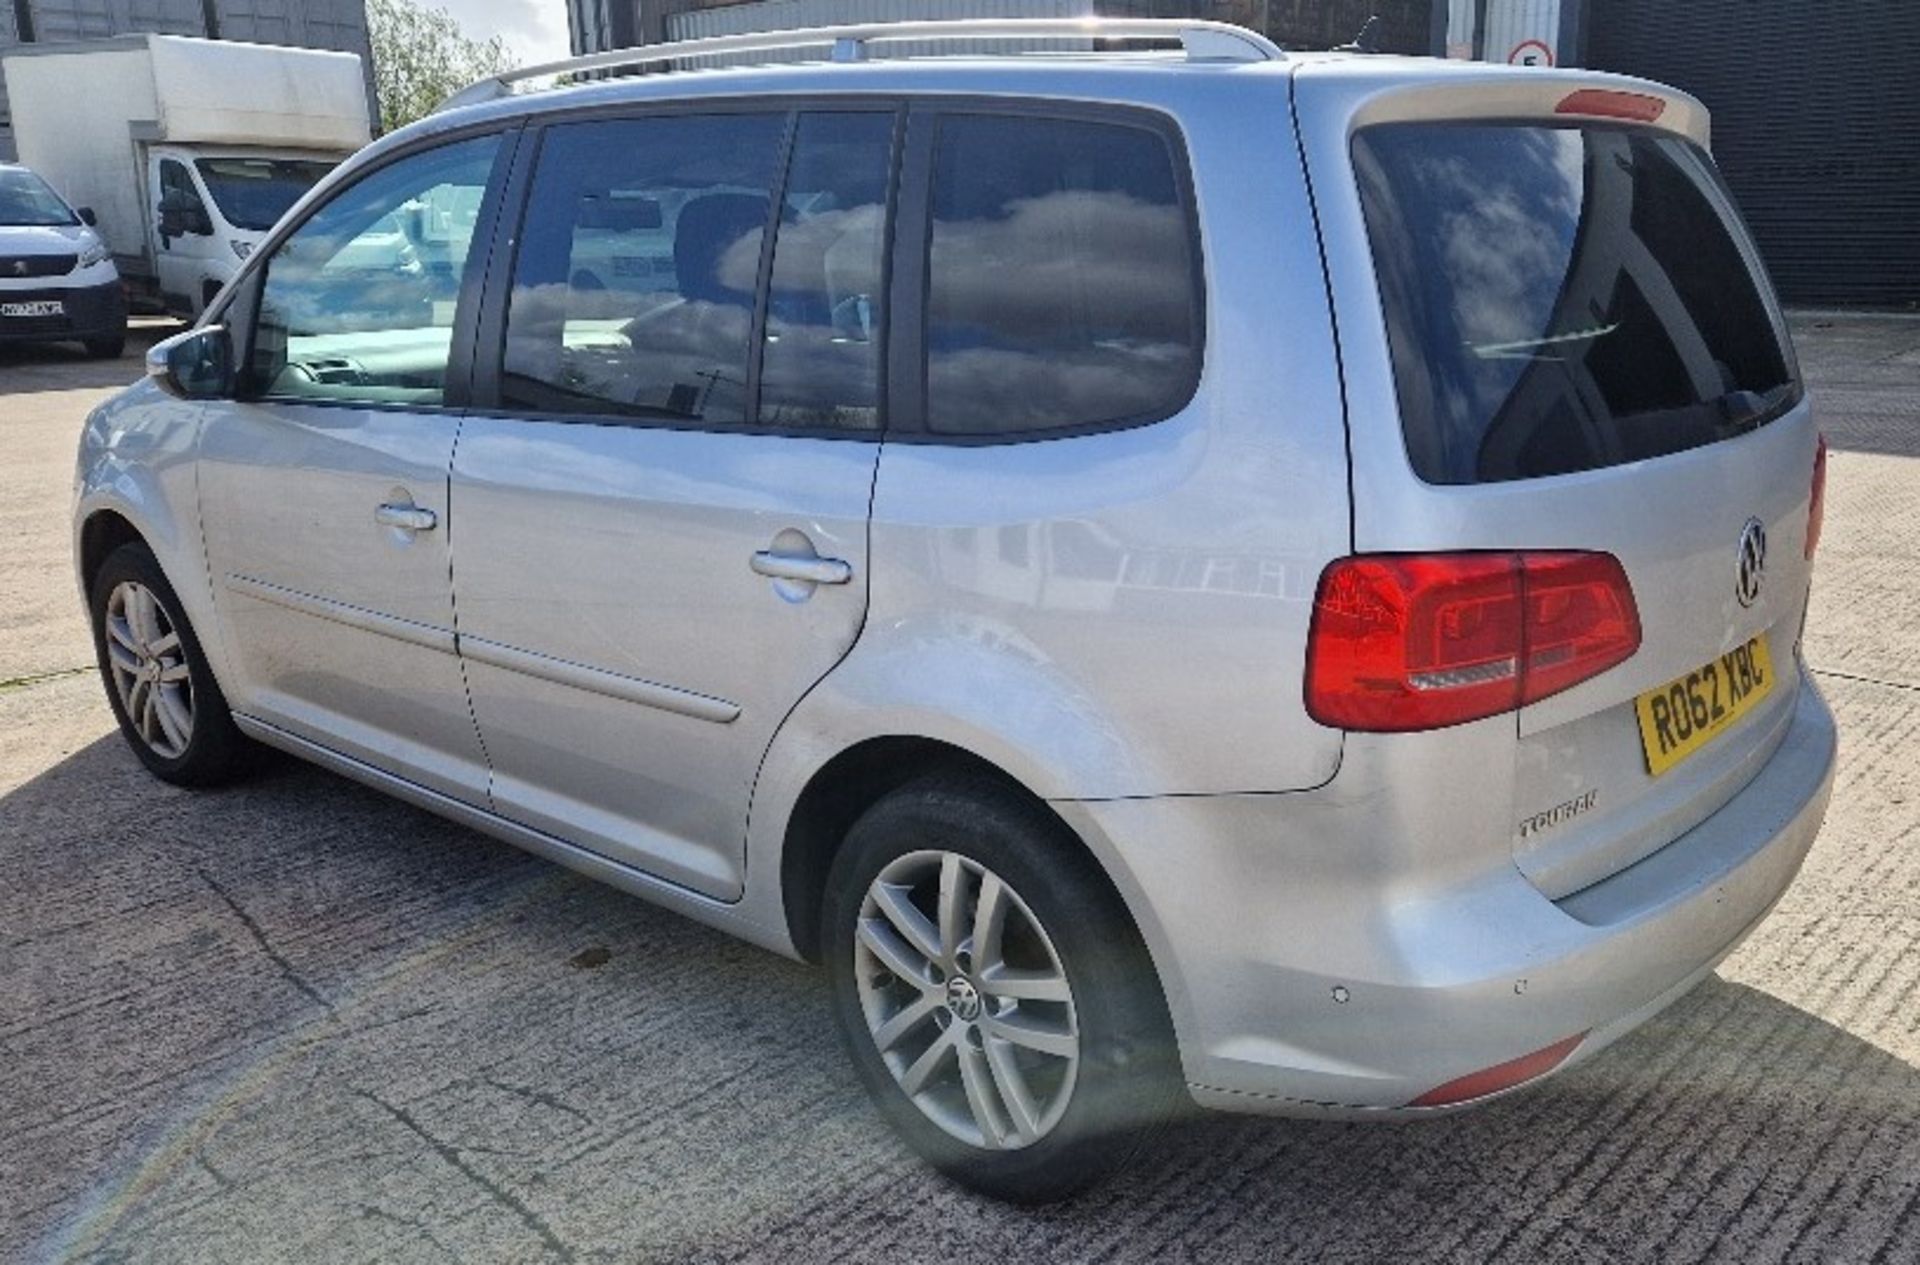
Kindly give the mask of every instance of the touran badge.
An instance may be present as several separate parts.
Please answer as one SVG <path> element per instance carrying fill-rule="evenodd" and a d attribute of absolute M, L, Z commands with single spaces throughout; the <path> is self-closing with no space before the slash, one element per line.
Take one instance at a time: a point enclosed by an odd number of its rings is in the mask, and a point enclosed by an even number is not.
<path fill-rule="evenodd" d="M 1766 561 L 1767 543 L 1764 525 L 1755 517 L 1745 524 L 1739 540 L 1736 579 L 1736 594 L 1742 607 L 1751 607 L 1759 597 Z"/>

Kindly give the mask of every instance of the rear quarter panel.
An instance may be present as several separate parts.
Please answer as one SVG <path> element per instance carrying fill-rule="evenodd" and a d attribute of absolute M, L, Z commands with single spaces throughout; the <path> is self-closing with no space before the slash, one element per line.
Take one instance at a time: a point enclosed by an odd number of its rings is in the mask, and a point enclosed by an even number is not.
<path fill-rule="evenodd" d="M 1311 604 L 1320 570 L 1349 546 L 1346 439 L 1332 331 L 1311 206 L 1289 115 L 1287 76 L 1188 77 L 1177 99 L 1133 102 L 1168 110 L 1183 132 L 1192 168 L 1206 284 L 1206 350 L 1198 392 L 1178 415 L 1156 424 L 1094 435 L 974 446 L 888 442 L 881 456 L 872 517 L 872 600 L 866 629 L 849 657 L 795 715 L 799 727 L 836 729 L 846 741 L 894 731 L 949 739 L 1001 764 L 1045 797 L 1088 798 L 1296 789 L 1325 783 L 1338 767 L 1342 736 L 1307 719 L 1300 692 Z"/>

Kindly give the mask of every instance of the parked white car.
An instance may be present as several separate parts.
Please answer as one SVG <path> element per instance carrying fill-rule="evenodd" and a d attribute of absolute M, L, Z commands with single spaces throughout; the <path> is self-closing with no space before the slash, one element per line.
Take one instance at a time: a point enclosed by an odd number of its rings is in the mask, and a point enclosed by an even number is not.
<path fill-rule="evenodd" d="M 111 254 L 94 228 L 91 209 L 71 207 L 30 168 L 0 162 L 0 343 L 28 341 L 72 341 L 81 343 L 92 357 L 110 358 L 120 355 L 124 346 L 127 312 L 125 297 Z"/>
<path fill-rule="evenodd" d="M 831 44 L 834 63 L 626 77 L 518 97 L 494 82 L 354 157 L 268 238 L 197 328 L 153 349 L 148 380 L 96 412 L 82 437 L 75 548 L 111 703 L 135 752 L 160 778 L 199 786 L 234 775 L 253 741 L 292 752 L 775 950 L 823 961 L 852 1062 L 893 1125 L 942 1171 L 1006 1198 L 1052 1198 L 1105 1174 L 1178 1105 L 1366 1119 L 1430 1115 L 1494 1097 L 1592 1055 L 1706 977 L 1791 883 L 1824 817 L 1836 731 L 1800 656 L 1825 453 L 1767 276 L 1708 155 L 1700 103 L 1660 85 L 1597 75 L 1361 55 L 1290 55 L 1239 29 L 1203 23 L 1045 22 L 852 27 L 611 54 L 567 67 Z M 1174 44 L 1175 51 L 867 61 L 886 39 L 1089 37 Z M 409 206 L 468 206 L 433 230 Z"/>

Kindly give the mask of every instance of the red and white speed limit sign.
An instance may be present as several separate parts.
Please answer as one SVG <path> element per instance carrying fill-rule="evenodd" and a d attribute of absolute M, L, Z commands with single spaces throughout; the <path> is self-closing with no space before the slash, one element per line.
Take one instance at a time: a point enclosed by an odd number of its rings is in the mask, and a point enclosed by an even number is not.
<path fill-rule="evenodd" d="M 1508 55 L 1508 63 L 1512 65 L 1553 67 L 1555 63 L 1553 49 L 1541 39 L 1527 39 L 1516 45 Z"/>

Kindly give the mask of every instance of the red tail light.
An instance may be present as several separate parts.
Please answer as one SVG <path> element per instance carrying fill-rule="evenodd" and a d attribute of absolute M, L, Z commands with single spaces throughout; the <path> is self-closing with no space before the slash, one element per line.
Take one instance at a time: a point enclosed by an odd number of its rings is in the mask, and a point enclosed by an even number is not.
<path fill-rule="evenodd" d="M 1658 119 L 1664 111 L 1666 102 L 1661 98 L 1642 93 L 1601 89 L 1581 89 L 1570 93 L 1556 105 L 1556 113 L 1616 118 L 1639 122 L 1650 123 Z"/>
<path fill-rule="evenodd" d="M 1631 587 L 1618 560 L 1605 553 L 1533 552 L 1355 556 L 1335 561 L 1322 574 L 1314 610 L 1307 657 L 1306 706 L 1322 725 L 1360 731 L 1397 732 L 1439 728 L 1499 714 L 1567 689 L 1629 658 L 1639 647 L 1642 634 Z"/>
<path fill-rule="evenodd" d="M 1805 557 L 1808 561 L 1814 558 L 1823 530 L 1828 448 L 1827 441 L 1823 433 L 1819 438 L 1815 457 L 1812 481 L 1809 514 L 1805 544 Z"/>

